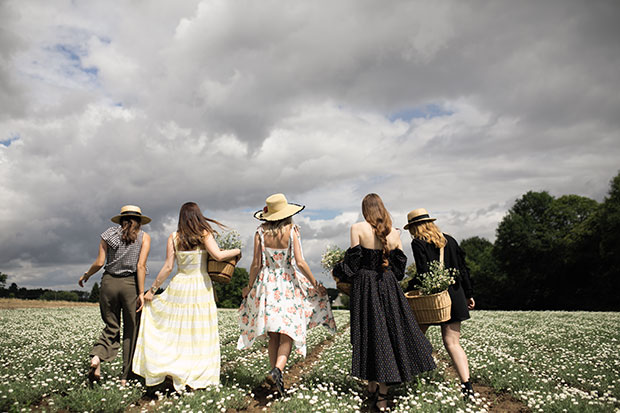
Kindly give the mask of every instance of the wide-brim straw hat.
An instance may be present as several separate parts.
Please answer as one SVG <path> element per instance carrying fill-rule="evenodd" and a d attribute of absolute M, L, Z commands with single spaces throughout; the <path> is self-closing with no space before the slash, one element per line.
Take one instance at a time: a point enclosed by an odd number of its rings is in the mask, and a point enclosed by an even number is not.
<path fill-rule="evenodd" d="M 254 213 L 254 217 L 260 220 L 267 221 L 278 221 L 292 216 L 303 210 L 306 206 L 290 203 L 289 204 L 284 194 L 278 193 L 280 194 L 273 194 L 266 199 L 266 206 L 261 210 Z"/>
<path fill-rule="evenodd" d="M 404 227 L 404 229 L 408 229 L 412 225 L 417 224 L 423 222 L 431 222 L 436 220 L 436 218 L 431 218 L 429 214 L 426 209 L 422 208 L 418 208 L 413 210 L 408 213 L 407 217 L 408 223 Z"/>
<path fill-rule="evenodd" d="M 136 217 L 140 218 L 142 225 L 150 223 L 152 219 L 144 215 L 142 215 L 140 207 L 132 205 L 125 205 L 120 209 L 120 214 L 115 216 L 111 218 L 111 221 L 119 225 L 122 217 Z"/>

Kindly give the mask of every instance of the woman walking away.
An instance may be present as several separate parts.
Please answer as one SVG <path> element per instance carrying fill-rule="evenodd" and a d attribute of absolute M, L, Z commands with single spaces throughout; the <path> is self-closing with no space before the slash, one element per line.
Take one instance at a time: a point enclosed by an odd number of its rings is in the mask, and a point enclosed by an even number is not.
<path fill-rule="evenodd" d="M 472 285 L 468 269 L 465 262 L 465 254 L 454 238 L 441 232 L 439 228 L 434 224 L 435 218 L 431 218 L 423 207 L 412 211 L 407 215 L 408 223 L 403 227 L 409 230 L 412 237 L 411 245 L 418 275 L 429 271 L 429 265 L 431 261 L 440 261 L 440 250 L 444 249 L 444 267 L 457 269 L 459 274 L 456 278 L 455 283 L 450 286 L 448 290 L 451 300 L 451 319 L 440 324 L 443 342 L 462 383 L 462 391 L 466 397 L 472 396 L 474 392 L 470 380 L 470 375 L 467 357 L 460 343 L 460 334 L 461 322 L 470 318 L 469 311 L 475 307 Z M 408 292 L 414 289 L 415 280 L 411 280 L 407 288 Z M 421 325 L 422 331 L 426 331 L 430 325 Z"/>
<path fill-rule="evenodd" d="M 432 347 L 419 328 L 414 315 L 400 287 L 399 280 L 403 279 L 407 259 L 403 251 L 399 232 L 392 227 L 392 220 L 381 199 L 377 194 L 372 193 L 365 196 L 362 202 L 362 211 L 365 221 L 354 224 L 351 228 L 351 246 L 346 252 L 344 261 L 334 267 L 334 276 L 345 282 L 351 282 L 350 308 L 351 314 L 351 340 L 353 349 L 352 368 L 352 375 L 368 381 L 368 390 L 378 409 L 387 408 L 388 383 L 400 383 L 412 380 L 417 374 L 437 368 L 431 355 Z"/>
<path fill-rule="evenodd" d="M 164 381 L 166 376 L 170 376 L 177 391 L 185 390 L 186 385 L 193 389 L 219 384 L 220 368 L 220 355 L 217 310 L 214 300 L 213 285 L 206 268 L 207 254 L 219 261 L 241 255 L 241 249 L 220 250 L 214 238 L 215 231 L 209 223 L 224 227 L 220 222 L 204 217 L 196 202 L 187 202 L 180 208 L 178 229 L 168 237 L 165 263 L 145 297 L 145 302 L 133 363 L 133 372 L 145 378 L 146 386 L 154 386 Z M 173 270 L 176 260 L 178 271 L 162 294 L 153 296 Z"/>
<path fill-rule="evenodd" d="M 306 330 L 321 324 L 334 333 L 336 327 L 325 287 L 316 280 L 303 257 L 299 228 L 293 223 L 292 216 L 303 210 L 304 206 L 288 203 L 283 194 L 275 194 L 267 198 L 265 208 L 255 213 L 254 217 L 265 222 L 258 227 L 254 239 L 254 253 L 249 276 L 249 285 L 243 291 L 244 298 L 239 311 L 239 322 L 241 333 L 238 342 L 238 349 L 250 348 L 255 340 L 269 336 L 268 353 L 272 369 L 266 378 L 275 385 L 280 394 L 284 395 L 284 386 L 282 373 L 294 343 L 297 352 L 305 357 L 306 353 Z"/>
<path fill-rule="evenodd" d="M 89 382 L 99 381 L 101 376 L 100 367 L 102 361 L 110 361 L 115 358 L 121 345 L 120 331 L 122 314 L 123 335 L 122 340 L 123 365 L 120 384 L 125 385 L 130 374 L 139 321 L 137 312 L 141 311 L 143 304 L 144 282 L 147 269 L 146 264 L 150 248 L 150 236 L 141 230 L 142 225 L 149 223 L 151 219 L 143 215 L 139 206 L 127 205 L 121 208 L 120 214 L 110 218 L 112 222 L 121 225 L 110 227 L 101 234 L 98 256 L 89 269 L 77 280 L 81 288 L 89 278 L 105 265 L 101 285 L 99 302 L 101 316 L 105 326 L 100 337 L 91 351 L 90 369 L 88 375 Z"/>

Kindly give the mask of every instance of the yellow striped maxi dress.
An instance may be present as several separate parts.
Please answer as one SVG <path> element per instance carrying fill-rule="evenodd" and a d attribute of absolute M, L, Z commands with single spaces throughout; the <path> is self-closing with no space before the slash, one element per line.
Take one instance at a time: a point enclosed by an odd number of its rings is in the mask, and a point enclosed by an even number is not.
<path fill-rule="evenodd" d="M 214 300 L 213 285 L 206 268 L 207 251 L 198 249 L 191 251 L 175 251 L 178 270 L 163 293 L 154 297 L 152 302 L 143 308 L 140 328 L 133 360 L 133 371 L 144 378 L 147 386 L 156 385 L 164 381 L 167 375 L 172 378 L 176 390 L 184 389 L 186 385 L 195 390 L 219 383 L 220 369 L 220 353 L 218 329 L 217 309 Z"/>

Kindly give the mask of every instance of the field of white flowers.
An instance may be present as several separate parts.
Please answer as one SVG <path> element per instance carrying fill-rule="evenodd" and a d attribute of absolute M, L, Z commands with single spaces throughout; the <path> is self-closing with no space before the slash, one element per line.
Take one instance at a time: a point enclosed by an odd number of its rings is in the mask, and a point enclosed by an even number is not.
<path fill-rule="evenodd" d="M 220 310 L 219 319 L 222 354 L 222 382 L 220 386 L 185 394 L 156 395 L 154 401 L 146 398 L 146 390 L 136 382 L 121 388 L 118 378 L 122 360 L 102 364 L 102 386 L 87 387 L 85 379 L 89 351 L 102 326 L 97 307 L 73 308 L 0 310 L 0 411 L 88 411 L 109 412 L 172 411 L 272 411 L 283 412 L 300 411 L 345 412 L 368 409 L 363 383 L 350 376 L 351 350 L 349 342 L 348 311 L 335 311 L 339 332 L 334 338 L 323 328 L 314 328 L 308 336 L 308 354 L 320 351 L 320 356 L 306 364 L 293 383 L 285 370 L 285 383 L 289 390 L 284 398 L 267 398 L 257 407 L 254 391 L 260 386 L 269 368 L 265 345 L 258 345 L 248 351 L 235 350 L 238 333 L 236 311 Z M 620 313 L 498 312 L 475 311 L 472 320 L 463 323 L 463 344 L 469 357 L 474 381 L 492 387 L 496 395 L 509 394 L 526 410 L 549 412 L 595 412 L 620 411 Z M 408 384 L 392 388 L 391 411 L 457 412 L 494 411 L 494 397 L 480 397 L 475 401 L 464 402 L 461 398 L 457 379 L 448 370 L 447 356 L 442 347 L 438 328 L 430 328 L 429 336 L 438 354 L 439 368 Z M 293 370 L 304 360 L 295 354 L 288 363 Z"/>

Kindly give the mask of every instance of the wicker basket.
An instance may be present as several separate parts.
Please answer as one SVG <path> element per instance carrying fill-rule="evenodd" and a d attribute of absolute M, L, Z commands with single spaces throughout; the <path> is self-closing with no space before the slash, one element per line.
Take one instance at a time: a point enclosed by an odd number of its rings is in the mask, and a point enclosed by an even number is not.
<path fill-rule="evenodd" d="M 336 284 L 336 288 L 342 293 L 346 295 L 350 295 L 352 284 L 350 283 L 345 282 L 341 282 L 339 278 L 333 275 L 333 268 L 332 271 L 332 278 L 335 280 Z"/>
<path fill-rule="evenodd" d="M 234 272 L 235 267 L 238 261 L 238 256 L 227 260 L 222 261 L 218 261 L 209 255 L 207 261 L 207 269 L 208 273 L 212 280 L 224 284 L 228 284 L 230 281 Z"/>
<path fill-rule="evenodd" d="M 352 285 L 351 283 L 341 282 L 337 281 L 336 284 L 337 289 L 342 293 L 346 295 L 350 295 Z"/>
<path fill-rule="evenodd" d="M 451 317 L 451 300 L 447 289 L 439 293 L 428 295 L 421 295 L 419 290 L 415 290 L 404 293 L 416 317 L 418 324 L 433 324 L 448 321 Z"/>

